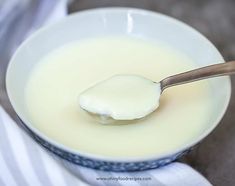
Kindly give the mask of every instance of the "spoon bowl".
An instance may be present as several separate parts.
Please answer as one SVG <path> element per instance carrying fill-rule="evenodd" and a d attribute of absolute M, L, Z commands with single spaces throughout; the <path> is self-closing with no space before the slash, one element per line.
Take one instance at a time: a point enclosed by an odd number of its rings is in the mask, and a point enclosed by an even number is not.
<path fill-rule="evenodd" d="M 160 81 L 159 83 L 153 82 L 157 88 L 150 86 L 151 90 L 156 91 L 156 99 L 151 100 L 153 102 L 157 100 L 158 104 L 153 104 L 149 105 L 145 104 L 141 105 L 143 113 L 130 113 L 135 111 L 136 102 L 140 101 L 138 99 L 134 100 L 131 98 L 136 95 L 128 94 L 124 94 L 126 93 L 131 92 L 132 87 L 131 80 L 128 84 L 124 81 L 129 81 L 130 77 L 135 78 L 142 81 L 147 84 L 149 84 L 149 80 L 135 75 L 122 75 L 114 76 L 109 79 L 102 82 L 81 94 L 80 99 L 80 106 L 98 120 L 102 124 L 113 124 L 116 120 L 121 121 L 127 121 L 134 120 L 146 117 L 157 109 L 159 105 L 161 95 L 165 89 L 174 86 L 192 82 L 205 79 L 219 76 L 230 75 L 235 73 L 235 61 L 231 61 L 226 63 L 207 66 L 168 77 Z M 122 102 L 123 99 L 127 101 L 117 106 L 112 107 L 113 104 L 112 101 Z M 122 113 L 125 107 L 134 108 L 129 110 L 130 114 Z M 117 98 L 118 93 L 110 91 L 114 89 L 124 92 L 124 93 L 120 94 L 121 96 Z M 138 89 L 143 92 L 147 90 L 147 87 L 143 87 L 140 83 Z M 103 94 L 98 94 L 98 97 L 93 95 L 100 92 L 99 88 L 103 90 L 100 90 L 108 96 L 103 98 Z M 144 99 L 148 100 L 149 96 L 154 96 L 154 94 L 146 94 Z M 118 89 L 115 84 L 118 80 Z M 109 84 L 109 86 L 102 86 L 106 84 Z M 97 88 L 99 92 L 95 92 Z M 97 105 L 92 104 L 97 102 Z M 150 108 L 143 108 L 148 106 Z M 133 83 L 137 83 L 134 80 Z M 109 101 L 111 96 L 111 102 Z M 130 107 L 131 104 L 134 107 Z M 128 99 L 125 97 L 129 96 Z"/>

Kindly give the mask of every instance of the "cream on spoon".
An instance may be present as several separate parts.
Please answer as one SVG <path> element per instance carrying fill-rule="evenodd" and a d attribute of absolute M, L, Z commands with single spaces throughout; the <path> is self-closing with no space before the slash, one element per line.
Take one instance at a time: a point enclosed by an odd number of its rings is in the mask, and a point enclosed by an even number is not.
<path fill-rule="evenodd" d="M 99 83 L 83 92 L 79 98 L 80 105 L 84 110 L 104 116 L 110 117 L 116 120 L 131 120 L 140 118 L 144 117 L 155 110 L 159 105 L 159 100 L 161 92 L 160 85 L 158 82 L 157 84 L 150 80 L 140 76 L 134 75 L 115 75 L 108 79 Z"/>
<path fill-rule="evenodd" d="M 111 118 L 115 120 L 132 120 L 142 118 L 146 116 L 158 108 L 159 104 L 160 97 L 163 90 L 167 88 L 172 86 L 186 83 L 217 76 L 227 75 L 231 74 L 235 72 L 235 60 L 230 62 L 213 65 L 197 69 L 168 77 L 157 83 L 143 77 L 135 75 L 117 75 L 97 84 L 81 93 L 79 97 L 79 101 L 81 108 L 82 108 L 90 113 L 95 114 L 101 117 L 103 121 L 107 118 Z"/>

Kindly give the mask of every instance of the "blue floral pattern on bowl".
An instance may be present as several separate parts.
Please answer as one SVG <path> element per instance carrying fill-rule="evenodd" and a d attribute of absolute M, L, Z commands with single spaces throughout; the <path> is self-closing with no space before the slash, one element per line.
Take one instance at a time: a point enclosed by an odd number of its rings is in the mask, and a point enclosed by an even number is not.
<path fill-rule="evenodd" d="M 132 171 L 140 171 L 157 168 L 168 164 L 173 161 L 174 161 L 183 155 L 189 152 L 192 149 L 188 149 L 167 157 L 150 161 L 134 162 L 120 162 L 104 161 L 93 159 L 88 158 L 69 152 L 57 147 L 54 145 L 48 142 L 40 137 L 27 127 L 21 119 L 20 122 L 21 120 L 20 126 L 38 143 L 42 146 L 54 156 L 57 158 L 55 159 L 61 160 L 64 165 L 74 173 L 76 174 L 76 169 L 78 169 L 78 165 L 86 167 L 105 171 L 123 172 Z"/>

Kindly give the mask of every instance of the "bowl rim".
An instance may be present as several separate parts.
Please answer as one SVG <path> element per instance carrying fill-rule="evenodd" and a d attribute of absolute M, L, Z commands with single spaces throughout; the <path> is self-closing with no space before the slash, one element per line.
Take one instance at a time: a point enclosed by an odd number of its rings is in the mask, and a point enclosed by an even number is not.
<path fill-rule="evenodd" d="M 16 109 L 14 105 L 16 105 L 13 100 L 11 93 L 8 86 L 9 76 L 9 72 L 11 68 L 12 63 L 16 58 L 23 48 L 28 45 L 34 37 L 36 37 L 41 34 L 46 30 L 53 28 L 53 26 L 61 24 L 67 20 L 79 16 L 89 14 L 96 14 L 100 12 L 115 12 L 122 13 L 126 14 L 130 12 L 142 15 L 156 17 L 156 19 L 161 18 L 181 26 L 188 32 L 191 32 L 197 35 L 211 48 L 221 56 L 221 60 L 223 58 L 217 48 L 202 34 L 198 31 L 192 27 L 181 21 L 177 19 L 161 13 L 143 9 L 127 7 L 106 7 L 104 8 L 95 8 L 81 11 L 71 14 L 57 22 L 51 24 L 39 29 L 26 39 L 17 49 L 10 61 L 7 68 L 6 77 L 5 84 L 6 82 L 6 90 L 11 104 L 15 111 L 18 116 L 27 127 L 33 132 L 41 138 L 57 148 L 69 153 L 77 155 L 83 157 L 99 161 L 112 162 L 128 163 L 141 162 L 151 161 L 163 159 L 174 155 L 184 151 L 192 147 L 203 139 L 211 133 L 214 128 L 218 125 L 220 121 L 223 117 L 228 107 L 230 101 L 231 95 L 231 80 L 229 76 L 224 76 L 226 77 L 224 81 L 227 81 L 228 89 L 225 96 L 225 101 L 220 113 L 217 117 L 216 121 L 207 129 L 199 135 L 193 140 L 180 148 L 176 150 L 172 150 L 169 152 L 164 153 L 155 155 L 140 157 L 115 157 L 104 155 L 100 155 L 81 151 L 73 149 L 67 146 L 62 144 L 51 138 L 45 135 L 45 134 L 28 122 L 25 121 L 23 115 L 20 111 Z M 222 61 L 217 63 L 223 63 Z"/>

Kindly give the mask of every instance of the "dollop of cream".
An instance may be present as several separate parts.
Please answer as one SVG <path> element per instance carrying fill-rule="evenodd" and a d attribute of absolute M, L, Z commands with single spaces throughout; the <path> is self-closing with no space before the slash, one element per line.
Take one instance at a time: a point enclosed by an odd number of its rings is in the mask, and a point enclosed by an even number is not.
<path fill-rule="evenodd" d="M 144 117 L 154 111 L 159 105 L 159 101 L 161 93 L 160 84 L 152 81 L 143 77 L 136 75 L 115 75 L 110 78 L 99 83 L 94 86 L 89 88 L 80 94 L 79 99 L 79 103 L 82 108 L 87 111 L 93 113 L 98 114 L 102 116 L 109 116 L 116 120 L 129 120 L 138 119 Z"/>

